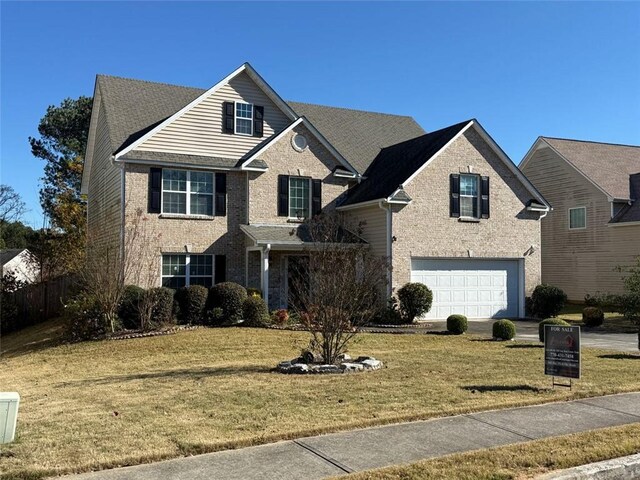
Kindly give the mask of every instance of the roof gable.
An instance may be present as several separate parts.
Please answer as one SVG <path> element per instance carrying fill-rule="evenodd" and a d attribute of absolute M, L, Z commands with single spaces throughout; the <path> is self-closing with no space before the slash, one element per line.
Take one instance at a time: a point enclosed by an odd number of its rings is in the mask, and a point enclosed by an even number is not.
<path fill-rule="evenodd" d="M 618 199 L 625 200 L 630 198 L 629 176 L 640 172 L 640 146 L 621 145 L 575 140 L 562 139 L 549 137 L 539 137 L 520 164 L 522 169 L 528 164 L 537 148 L 543 145 L 547 145 L 557 154 L 611 199 Z"/>

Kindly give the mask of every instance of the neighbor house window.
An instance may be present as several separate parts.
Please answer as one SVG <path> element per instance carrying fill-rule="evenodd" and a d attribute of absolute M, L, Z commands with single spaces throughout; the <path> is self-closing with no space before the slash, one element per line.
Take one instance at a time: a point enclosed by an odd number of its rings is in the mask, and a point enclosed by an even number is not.
<path fill-rule="evenodd" d="M 213 215 L 213 200 L 214 190 L 213 173 L 182 170 L 163 169 L 162 174 L 162 213 L 169 214 L 185 214 L 211 216 Z"/>
<path fill-rule="evenodd" d="M 578 207 L 574 208 L 569 208 L 569 229 L 582 229 L 586 228 L 586 207 Z"/>
<path fill-rule="evenodd" d="M 289 182 L 289 218 L 299 218 L 297 219 L 309 218 L 310 214 L 311 199 L 310 198 L 310 187 L 311 179 L 299 177 L 290 177 Z"/>
<path fill-rule="evenodd" d="M 236 102 L 235 107 L 236 112 L 235 119 L 235 133 L 240 134 L 253 135 L 253 105 L 251 104 Z"/>
<path fill-rule="evenodd" d="M 478 213 L 479 197 L 478 193 L 479 175 L 460 175 L 460 217 L 478 218 Z"/>
<path fill-rule="evenodd" d="M 213 255 L 175 254 L 164 254 L 162 257 L 162 285 L 166 287 L 174 289 L 190 285 L 202 285 L 206 287 L 211 287 L 213 283 Z"/>

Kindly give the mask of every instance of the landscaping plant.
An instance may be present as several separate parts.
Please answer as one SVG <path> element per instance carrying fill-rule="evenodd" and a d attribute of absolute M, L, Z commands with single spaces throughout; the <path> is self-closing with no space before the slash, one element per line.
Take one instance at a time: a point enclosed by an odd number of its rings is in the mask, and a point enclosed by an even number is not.
<path fill-rule="evenodd" d="M 635 321 L 638 326 L 638 348 L 640 351 L 640 256 L 637 256 L 634 265 L 626 268 L 618 266 L 617 270 L 628 274 L 623 278 L 625 293 L 619 297 L 619 309 L 624 316 L 629 319 Z"/>
<path fill-rule="evenodd" d="M 561 319 L 555 318 L 549 318 L 544 320 L 539 323 L 539 338 L 540 342 L 544 342 L 544 325 L 549 325 L 570 326 L 571 325 L 567 322 Z"/>
<path fill-rule="evenodd" d="M 243 316 L 245 325 L 253 327 L 264 326 L 269 322 L 269 315 L 267 306 L 264 300 L 259 296 L 250 296 L 243 302 Z"/>
<path fill-rule="evenodd" d="M 298 315 L 301 323 L 311 334 L 310 348 L 320 354 L 326 363 L 335 363 L 339 355 L 345 352 L 348 344 L 358 332 L 360 327 L 370 322 L 375 314 L 374 306 L 378 303 L 387 283 L 387 260 L 371 253 L 359 236 L 362 227 L 350 228 L 338 214 L 315 216 L 300 227 L 304 229 L 314 247 L 305 249 L 307 261 L 294 262 L 289 289 L 289 303 Z"/>
<path fill-rule="evenodd" d="M 201 324 L 204 313 L 209 292 L 207 288 L 201 285 L 192 285 L 180 288 L 175 291 L 175 300 L 178 307 L 178 319 L 181 324 Z"/>
<path fill-rule="evenodd" d="M 222 309 L 223 317 L 218 321 L 221 323 L 226 320 L 231 323 L 236 323 L 242 320 L 243 314 L 243 306 L 244 302 L 247 298 L 247 290 L 242 286 L 233 282 L 223 282 L 215 285 L 209 290 L 209 294 L 207 302 L 207 310 L 218 308 Z"/>
<path fill-rule="evenodd" d="M 534 315 L 540 318 L 556 317 L 560 312 L 564 306 L 567 300 L 567 296 L 561 288 L 546 284 L 542 284 L 535 287 L 534 291 L 531 297 L 531 308 Z"/>
<path fill-rule="evenodd" d="M 399 289 L 397 294 L 400 305 L 400 311 L 405 323 L 413 323 L 416 319 L 429 312 L 432 304 L 433 295 L 430 289 L 425 285 L 421 283 L 408 283 Z"/>
<path fill-rule="evenodd" d="M 597 327 L 602 325 L 604 321 L 604 312 L 600 308 L 596 307 L 584 307 L 582 314 L 582 320 L 586 327 Z"/>
<path fill-rule="evenodd" d="M 133 285 L 127 285 L 124 290 L 118 310 L 118 315 L 122 322 L 124 328 L 129 329 L 137 329 L 141 328 L 140 315 L 140 302 L 145 294 L 145 290 L 139 286 Z"/>
<path fill-rule="evenodd" d="M 515 325 L 512 321 L 505 319 L 499 320 L 493 323 L 492 332 L 494 338 L 504 340 L 510 340 L 514 338 L 516 334 L 516 329 Z"/>
<path fill-rule="evenodd" d="M 466 332 L 468 328 L 468 323 L 466 315 L 456 314 L 452 314 L 447 319 L 447 329 L 450 333 L 458 335 L 462 334 Z"/>

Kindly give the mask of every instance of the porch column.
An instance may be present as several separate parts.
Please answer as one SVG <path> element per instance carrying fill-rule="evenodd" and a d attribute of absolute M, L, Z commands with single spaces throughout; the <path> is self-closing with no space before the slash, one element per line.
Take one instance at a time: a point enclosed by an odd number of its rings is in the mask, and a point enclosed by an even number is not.
<path fill-rule="evenodd" d="M 261 263 L 262 267 L 261 284 L 261 288 L 264 300 L 268 308 L 269 302 L 269 256 L 271 245 L 267 244 L 261 251 Z"/>

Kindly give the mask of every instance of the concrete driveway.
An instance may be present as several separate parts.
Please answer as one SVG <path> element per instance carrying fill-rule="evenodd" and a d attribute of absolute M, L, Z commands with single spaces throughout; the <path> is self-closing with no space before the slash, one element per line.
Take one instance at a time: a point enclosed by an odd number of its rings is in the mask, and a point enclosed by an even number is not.
<path fill-rule="evenodd" d="M 634 333 L 618 333 L 594 332 L 583 328 L 581 332 L 582 346 L 626 352 L 638 352 L 638 336 Z M 431 321 L 426 325 L 415 328 L 409 327 L 390 328 L 372 327 L 363 328 L 364 331 L 397 333 L 417 333 L 442 332 L 446 331 L 446 321 Z M 516 340 L 538 342 L 538 321 L 515 321 L 516 329 Z M 492 326 L 495 319 L 469 320 L 468 325 L 468 333 L 492 337 Z"/>

